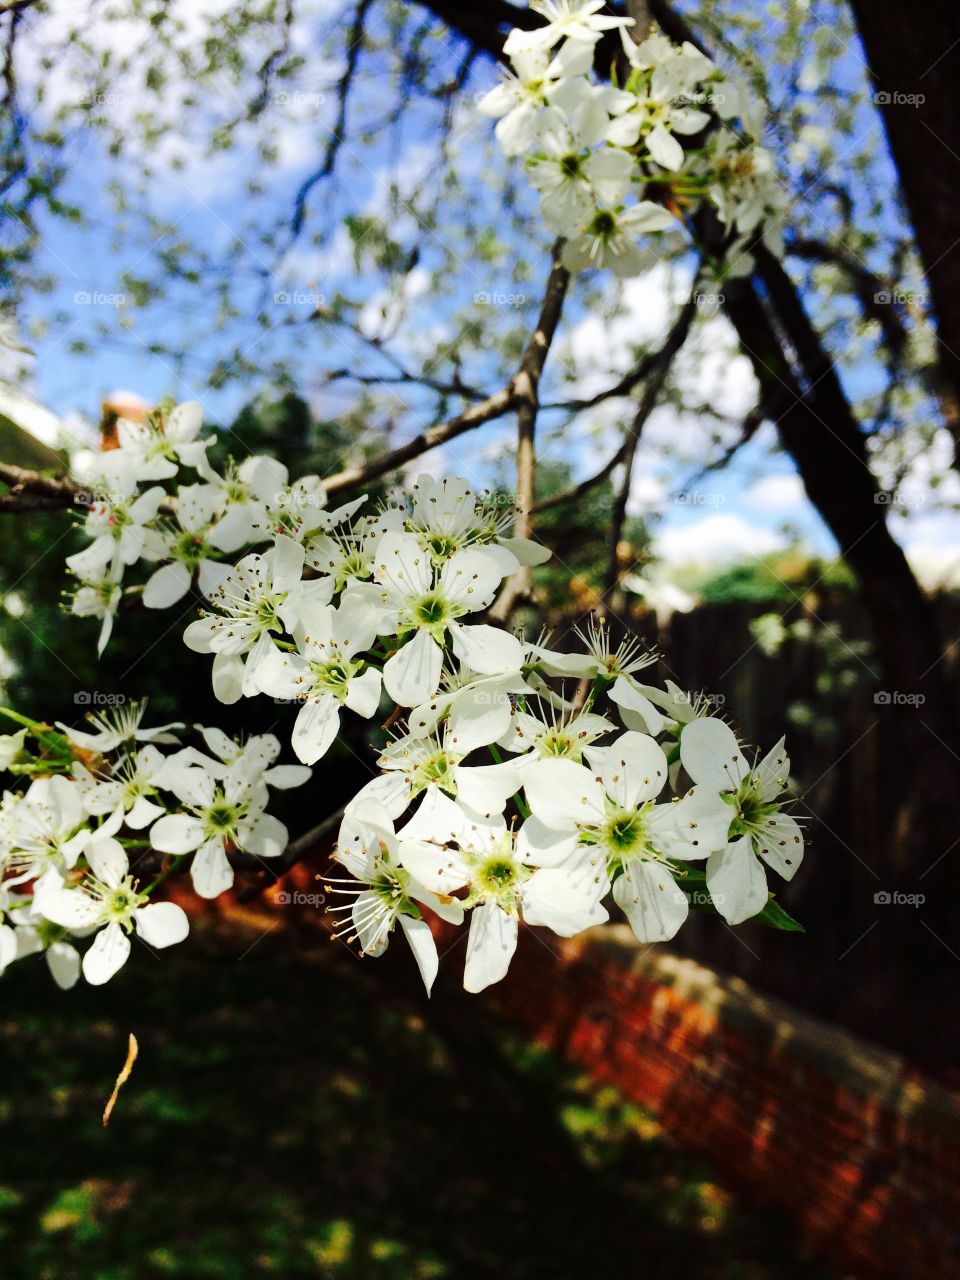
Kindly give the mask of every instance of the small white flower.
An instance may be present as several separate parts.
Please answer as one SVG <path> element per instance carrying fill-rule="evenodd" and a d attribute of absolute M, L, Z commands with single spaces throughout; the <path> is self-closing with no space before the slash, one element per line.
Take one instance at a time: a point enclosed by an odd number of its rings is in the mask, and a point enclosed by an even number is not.
<path fill-rule="evenodd" d="M 189 932 L 188 919 L 181 907 L 169 902 L 150 904 L 146 895 L 138 892 L 136 883 L 130 875 L 127 857 L 121 845 L 113 837 L 96 834 L 84 852 L 91 873 L 75 888 L 68 888 L 64 882 L 43 897 L 42 912 L 48 920 L 72 931 L 97 931 L 93 944 L 84 955 L 82 965 L 85 978 L 92 985 L 104 985 L 124 965 L 130 953 L 129 933 L 133 930 L 151 947 L 163 948 L 184 940 Z"/>
<path fill-rule="evenodd" d="M 639 274 L 643 269 L 646 260 L 637 243 L 637 238 L 647 233 L 666 230 L 676 225 L 675 219 L 664 207 L 651 201 L 642 201 L 623 210 L 601 209 L 596 211 L 592 219 L 582 233 L 567 242 L 563 249 L 562 260 L 568 270 L 575 272 L 588 268 L 610 268 L 617 276 L 624 277 Z"/>
<path fill-rule="evenodd" d="M 368 719 L 375 714 L 380 701 L 381 672 L 366 666 L 358 656 L 371 647 L 376 638 L 378 624 L 377 609 L 348 596 L 337 610 L 328 605 L 306 604 L 294 634 L 299 652 L 289 653 L 274 649 L 263 662 L 258 679 L 260 689 L 269 696 L 301 699 L 302 704 L 293 728 L 292 745 L 296 756 L 307 765 L 313 764 L 325 754 L 340 730 L 340 711 L 343 706 Z"/>
<path fill-rule="evenodd" d="M 429 926 L 422 918 L 418 904 L 427 906 L 443 919 L 459 925 L 463 918 L 463 906 L 449 894 L 433 892 L 421 884 L 400 861 L 401 849 L 389 815 L 374 799 L 355 806 L 349 823 L 342 829 L 335 856 L 351 874 L 354 882 L 334 881 L 324 887 L 331 893 L 345 896 L 347 901 L 333 913 L 347 917 L 335 937 L 348 933 L 347 942 L 358 942 L 363 955 L 377 957 L 385 951 L 392 930 L 398 921 L 412 950 L 429 996 L 438 968 L 438 954 Z"/>
<path fill-rule="evenodd" d="M 46 875 L 72 869 L 76 864 L 90 837 L 81 791 L 76 782 L 59 775 L 35 779 L 22 797 L 6 799 L 3 807 L 0 867 L 8 877 L 7 884 L 11 885 L 36 879 L 42 881 Z"/>
<path fill-rule="evenodd" d="M 505 976 L 517 944 L 519 921 L 550 928 L 560 936 L 570 936 L 607 919 L 607 912 L 599 902 L 607 883 L 600 858 L 586 849 L 554 867 L 536 867 L 534 851 L 499 819 L 481 823 L 459 813 L 459 824 L 445 836 L 445 845 L 423 839 L 407 840 L 407 829 L 400 833 L 399 858 L 418 880 L 438 894 L 449 894 L 466 887 L 469 891 L 463 905 L 471 911 L 464 980 L 466 990 L 477 993 Z"/>
<path fill-rule="evenodd" d="M 213 898 L 233 886 L 234 873 L 227 856 L 228 847 L 263 858 L 280 857 L 288 842 L 287 828 L 279 820 L 265 812 L 266 790 L 259 773 L 241 760 L 229 768 L 222 780 L 216 781 L 205 769 L 195 766 L 171 771 L 167 781 L 168 788 L 179 798 L 186 812 L 166 815 L 156 822 L 150 832 L 151 843 L 158 851 L 180 855 L 192 853 L 191 876 L 195 890 L 203 898 Z"/>
<path fill-rule="evenodd" d="M 469 547 L 455 552 L 436 573 L 429 555 L 423 551 L 415 534 L 386 533 L 377 547 L 375 573 L 379 588 L 369 587 L 370 593 L 376 592 L 383 613 L 380 634 L 396 633 L 407 642 L 384 663 L 383 682 L 388 693 L 398 705 L 414 707 L 430 700 L 438 689 L 443 664 L 443 646 L 448 634 L 457 657 L 483 675 L 520 670 L 523 648 L 513 635 L 488 625 L 465 626 L 458 620 L 465 615 L 489 606 L 504 575 L 495 558 L 485 553 L 485 548 Z M 363 591 L 363 583 L 351 590 Z"/>
<path fill-rule="evenodd" d="M 92 540 L 87 547 L 66 559 L 67 566 L 81 578 L 107 570 L 114 579 L 121 575 L 123 566 L 132 565 L 142 555 L 147 533 L 147 526 L 154 520 L 165 497 L 163 488 L 157 485 L 137 495 L 132 479 L 126 492 L 100 496 L 88 509 L 82 530 Z"/>
<path fill-rule="evenodd" d="M 609 747 L 587 749 L 586 756 L 595 774 L 568 759 L 542 760 L 531 763 L 524 772 L 524 786 L 532 817 L 527 820 L 528 838 L 544 857 L 561 853 L 564 847 L 558 832 L 574 847 L 578 843 L 601 850 L 614 877 L 614 899 L 623 909 L 638 939 L 644 943 L 672 939 L 688 914 L 688 901 L 674 879 L 672 860 L 703 859 L 726 842 L 727 808 L 717 795 L 695 790 L 678 803 L 655 803 L 667 781 L 668 763 L 662 748 L 648 735 L 627 731 Z"/>
<path fill-rule="evenodd" d="M 271 550 L 262 555 L 255 553 L 242 557 L 211 595 L 211 604 L 219 612 L 209 614 L 191 623 L 183 634 L 186 645 L 198 653 L 214 653 L 213 686 L 219 700 L 228 703 L 258 693 L 257 668 L 274 647 L 273 637 L 295 627 L 306 599 L 329 601 L 333 588 L 332 578 L 302 582 L 304 549 L 301 543 L 282 535 Z"/>
<path fill-rule="evenodd" d="M 196 574 L 202 594 L 209 598 L 231 569 L 218 558 L 225 552 L 236 549 L 232 531 L 224 546 L 221 526 L 215 523 L 221 495 L 216 485 L 198 484 L 179 488 L 176 504 L 176 523 L 169 522 L 163 527 L 149 531 L 143 550 L 143 558 L 153 562 L 165 561 L 150 577 L 144 586 L 143 601 L 147 608 L 167 608 L 181 599 L 188 591 Z"/>
<path fill-rule="evenodd" d="M 94 728 L 94 732 L 81 731 L 57 721 L 57 726 L 71 742 L 82 749 L 100 754 L 106 754 L 136 742 L 149 743 L 172 744 L 178 741 L 175 731 L 185 728 L 181 721 L 158 726 L 143 727 L 142 722 L 148 705 L 147 699 L 125 702 L 98 713 L 88 713 L 87 719 Z"/>
<path fill-rule="evenodd" d="M 91 571 L 83 576 L 79 585 L 70 598 L 70 613 L 77 617 L 93 617 L 102 620 L 97 646 L 98 656 L 102 655 L 112 632 L 114 620 L 122 595 L 122 586 L 113 573 L 111 565 L 105 565 L 100 569 Z"/>
<path fill-rule="evenodd" d="M 733 731 L 723 721 L 707 717 L 686 724 L 680 735 L 681 763 L 699 787 L 720 791 L 726 799 L 730 839 L 708 858 L 706 873 L 707 885 L 719 911 L 730 924 L 737 924 L 763 910 L 769 897 L 761 860 L 789 881 L 794 876 L 804 855 L 803 833 L 796 821 L 782 810 L 778 798 L 786 788 L 790 765 L 782 740 L 752 768 L 745 759 Z"/>
<path fill-rule="evenodd" d="M 529 7 L 544 17 L 548 25 L 531 33 L 549 48 L 562 39 L 596 43 L 605 31 L 618 27 L 623 28 L 633 25 L 633 19 L 626 17 L 615 17 L 599 13 L 604 7 L 605 0 L 531 0 Z"/>
<path fill-rule="evenodd" d="M 164 814 L 165 808 L 153 799 L 157 794 L 168 760 L 153 746 L 148 744 L 134 754 L 123 756 L 113 764 L 106 778 L 95 777 L 79 762 L 74 763 L 74 775 L 78 783 L 85 808 L 91 815 L 103 815 L 119 810 L 124 814 L 124 823 L 133 830 L 140 830 Z"/>
<path fill-rule="evenodd" d="M 180 464 L 196 467 L 205 456 L 206 449 L 213 437 L 200 438 L 202 423 L 202 408 L 198 401 L 190 401 L 175 406 L 162 422 L 153 417 L 143 424 L 121 419 L 117 423 L 119 448 L 113 452 L 118 456 L 117 466 L 127 466 L 140 481 L 170 479 L 176 475 Z"/>
<path fill-rule="evenodd" d="M 482 97 L 477 105 L 478 112 L 486 116 L 498 119 L 495 134 L 506 156 L 522 155 L 537 141 L 541 125 L 543 110 L 555 86 L 566 78 L 585 74 L 593 63 L 593 48 L 592 43 L 568 40 L 553 59 L 543 42 L 534 38 L 517 38 L 520 33 L 513 33 L 504 47 L 513 65 L 513 73 L 503 68 L 501 82 Z"/>

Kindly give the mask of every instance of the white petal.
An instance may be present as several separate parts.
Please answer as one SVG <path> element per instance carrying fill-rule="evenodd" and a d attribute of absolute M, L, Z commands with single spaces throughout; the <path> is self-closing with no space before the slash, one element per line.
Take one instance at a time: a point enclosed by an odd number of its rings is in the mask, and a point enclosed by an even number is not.
<path fill-rule="evenodd" d="M 116 888 L 127 874 L 129 865 L 125 850 L 113 837 L 96 834 L 85 848 L 85 855 L 95 877 L 109 887 Z"/>
<path fill-rule="evenodd" d="M 423 979 L 428 997 L 439 968 L 439 959 L 435 942 L 431 931 L 427 923 L 404 915 L 399 915 L 399 921 Z"/>
<path fill-rule="evenodd" d="M 798 869 L 804 855 L 804 843 L 802 831 L 796 821 L 786 813 L 777 813 L 765 821 L 762 833 L 756 840 L 757 853 L 770 866 L 787 880 L 792 879 Z"/>
<path fill-rule="evenodd" d="M 442 650 L 426 631 L 419 632 L 386 662 L 383 671 L 383 682 L 387 692 L 398 705 L 412 707 L 427 701 L 434 695 L 439 684 L 442 666 Z"/>
<path fill-rule="evenodd" d="M 468 868 L 458 852 L 421 839 L 405 839 L 401 837 L 398 848 L 399 861 L 425 887 L 432 893 L 447 896 L 464 885 L 469 878 Z"/>
<path fill-rule="evenodd" d="M 578 846 L 578 835 L 576 831 L 558 831 L 544 825 L 539 818 L 531 814 L 524 822 L 520 828 L 517 841 L 517 855 L 526 864 L 542 867 L 553 867 L 563 864 L 574 854 Z"/>
<path fill-rule="evenodd" d="M 620 706 L 624 724 L 629 728 L 643 731 L 652 735 L 658 735 L 665 725 L 665 718 L 650 701 L 627 676 L 620 675 L 609 692 L 610 699 Z"/>
<path fill-rule="evenodd" d="M 633 809 L 659 795 L 667 780 L 668 765 L 663 749 L 650 736 L 633 731 L 627 731 L 608 747 L 593 747 L 585 749 L 584 753 L 592 767 L 600 774 L 607 794 L 623 809 Z"/>
<path fill-rule="evenodd" d="M 519 672 L 523 663 L 524 650 L 519 638 L 499 628 L 483 624 L 467 625 L 453 624 L 450 629 L 453 649 L 459 660 L 475 672 L 492 675 Z"/>
<path fill-rule="evenodd" d="M 480 766 L 458 767 L 456 771 L 457 800 L 477 815 L 485 816 L 502 814 L 508 800 L 521 789 L 521 773 L 515 762 L 507 761 L 499 764 Z"/>
<path fill-rule="evenodd" d="M 191 867 L 191 875 L 193 886 L 198 895 L 206 899 L 213 899 L 232 887 L 234 880 L 234 873 L 226 855 L 222 839 L 215 838 L 201 845 L 193 859 Z"/>
<path fill-rule="evenodd" d="M 668 870 L 657 863 L 628 860 L 622 875 L 613 884 L 613 898 L 624 912 L 637 939 L 642 942 L 649 943 L 668 940 L 674 937 L 688 915 L 689 903 Z"/>
<path fill-rule="evenodd" d="M 401 598 L 408 598 L 426 594 L 432 588 L 433 572 L 429 555 L 421 548 L 418 540 L 413 534 L 388 532 L 381 538 L 376 550 L 375 576 L 380 583 Z"/>
<path fill-rule="evenodd" d="M 506 974 L 517 945 L 518 923 L 516 918 L 507 914 L 494 902 L 490 901 L 475 907 L 471 914 L 464 974 L 464 989 L 475 993 L 502 979 Z"/>
<path fill-rule="evenodd" d="M 185 940 L 189 931 L 189 922 L 186 913 L 176 904 L 169 902 L 160 902 L 140 908 L 134 915 L 134 924 L 139 935 L 148 944 L 157 948 L 163 948 Z"/>
<path fill-rule="evenodd" d="M 684 160 L 684 153 L 683 149 L 673 136 L 661 125 L 657 125 L 647 136 L 647 145 L 651 156 L 662 167 L 672 171 L 677 171 L 682 167 Z"/>
<path fill-rule="evenodd" d="M 212 667 L 212 685 L 214 694 L 218 700 L 226 705 L 231 705 L 239 701 L 243 694 L 244 661 L 241 655 L 235 654 L 218 653 L 214 657 Z"/>
<path fill-rule="evenodd" d="M 732 926 L 755 915 L 765 907 L 768 897 L 766 878 L 762 865 L 753 852 L 748 838 L 742 838 L 731 843 L 724 849 L 711 855 L 706 866 L 706 883 L 717 910 Z"/>
<path fill-rule="evenodd" d="M 539 869 L 523 887 L 522 898 L 524 920 L 531 925 L 544 925 L 562 937 L 571 937 L 585 929 L 605 922 L 609 915 L 600 902 L 589 876 L 579 873 L 577 866 Z"/>
<path fill-rule="evenodd" d="M 152 846 L 159 851 L 176 854 L 187 853 L 197 848 L 203 840 L 203 826 L 199 821 L 184 814 L 172 814 L 159 819 L 150 830 L 150 838 Z"/>
<path fill-rule="evenodd" d="M 263 779 L 271 788 L 283 790 L 295 789 L 305 784 L 312 777 L 313 771 L 309 767 L 293 765 L 278 765 L 266 770 L 262 775 Z"/>
<path fill-rule="evenodd" d="M 749 767 L 741 752 L 735 735 L 728 725 L 713 717 L 701 717 L 684 726 L 680 739 L 680 752 L 682 765 L 694 782 L 719 791 L 735 791 L 741 781 L 749 774 Z"/>
<path fill-rule="evenodd" d="M 289 835 L 286 826 L 272 815 L 263 812 L 252 825 L 241 830 L 241 850 L 260 857 L 276 857 L 283 853 L 289 841 Z"/>
<path fill-rule="evenodd" d="M 536 760 L 524 769 L 523 779 L 525 794 L 533 814 L 547 826 L 563 831 L 570 831 L 595 825 L 604 819 L 604 788 L 584 767 L 566 759 Z"/>
<path fill-rule="evenodd" d="M 119 923 L 113 922 L 100 931 L 83 957 L 82 967 L 85 978 L 92 985 L 102 985 L 115 975 L 129 957 L 131 943 Z"/>
<path fill-rule="evenodd" d="M 324 755 L 337 736 L 340 724 L 338 699 L 330 694 L 306 701 L 298 713 L 294 726 L 291 741 L 295 755 L 305 764 L 312 765 Z"/>
<path fill-rule="evenodd" d="M 160 609 L 171 606 L 183 597 L 190 588 L 191 576 L 185 565 L 178 561 L 173 561 L 158 568 L 146 582 L 143 593 L 143 603 L 147 608 Z"/>
<path fill-rule="evenodd" d="M 345 699 L 346 706 L 355 713 L 365 718 L 370 718 L 375 715 L 379 705 L 381 692 L 381 673 L 373 668 L 369 668 L 350 680 Z"/>
<path fill-rule="evenodd" d="M 46 954 L 46 959 L 49 970 L 54 980 L 61 989 L 68 990 L 75 986 L 79 978 L 81 967 L 80 956 L 75 947 L 67 942 L 53 942 L 48 948 Z"/>

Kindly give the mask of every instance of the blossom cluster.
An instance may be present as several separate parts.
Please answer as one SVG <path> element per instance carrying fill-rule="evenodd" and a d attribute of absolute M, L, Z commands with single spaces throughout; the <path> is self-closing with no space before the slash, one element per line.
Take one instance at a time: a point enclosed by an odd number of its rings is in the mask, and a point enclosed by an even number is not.
<path fill-rule="evenodd" d="M 533 30 L 512 29 L 503 48 L 512 66 L 478 104 L 480 113 L 498 120 L 495 133 L 506 156 L 524 156 L 529 180 L 540 194 L 542 218 L 552 234 L 566 238 L 562 261 L 570 271 L 608 267 L 621 277 L 639 274 L 646 262 L 639 242 L 646 234 L 689 226 L 698 208 L 707 201 L 728 233 L 722 275 L 748 275 L 753 265 L 746 245 L 758 236 L 776 253 L 782 249 L 776 226 L 784 203 L 770 151 L 761 144 L 765 119 L 756 102 L 689 41 L 678 45 L 658 32 L 635 44 L 628 31 L 634 20 L 601 14 L 602 0 L 531 0 L 531 7 L 548 21 Z M 628 72 L 622 86 L 596 83 L 592 77 L 597 43 L 612 28 L 618 28 Z"/>
<path fill-rule="evenodd" d="M 107 982 L 127 962 L 133 933 L 150 948 L 165 948 L 186 938 L 189 924 L 183 908 L 171 901 L 151 902 L 153 891 L 188 857 L 194 891 L 209 899 L 232 886 L 234 874 L 227 852 L 241 851 L 268 859 L 282 855 L 288 841 L 286 826 L 266 811 L 270 788 L 292 788 L 305 782 L 312 772 L 301 765 L 276 765 L 281 743 L 271 735 L 257 735 L 240 744 L 216 728 L 196 728 L 206 750 L 181 743 L 179 723 L 150 728 L 141 725 L 146 704 L 140 702 L 92 717 L 90 730 L 42 724 L 5 709 L 4 714 L 24 725 L 18 732 L 0 737 L 0 767 L 22 785 L 4 791 L 0 803 L 0 973 L 15 960 L 43 951 L 54 980 L 64 989 L 75 985 L 81 973 L 94 986 Z M 146 886 L 135 873 L 146 866 L 157 872 Z M 93 937 L 81 958 L 77 942 Z"/>
<path fill-rule="evenodd" d="M 410 945 L 429 991 L 438 969 L 438 950 L 422 909 L 455 926 L 470 914 L 464 978 L 465 988 L 477 992 L 504 977 L 517 944 L 520 923 L 543 926 L 566 938 L 609 918 L 605 900 L 612 897 L 641 943 L 674 938 L 693 904 L 716 910 L 732 925 L 758 915 L 781 927 L 797 927 L 767 891 L 766 866 L 790 880 L 804 855 L 800 825 L 782 808 L 789 766 L 782 741 L 760 760 L 747 759 L 732 729 L 712 713 L 711 704 L 668 681 L 664 689 L 640 681 L 637 674 L 656 659 L 630 638 L 614 649 L 602 623 L 578 633 L 580 652 L 558 652 L 540 642 L 524 645 L 518 667 L 497 675 L 479 673 L 455 653 L 445 659 L 440 692 L 408 715 L 405 727 L 379 756 L 380 773 L 346 807 L 335 855 L 351 875 L 330 882 L 327 891 L 343 896 L 340 929 L 368 955 L 380 955 L 398 923 Z"/>
<path fill-rule="evenodd" d="M 104 759 L 122 740 L 121 756 L 94 775 L 75 759 L 68 779 L 37 780 L 26 794 L 9 800 L 8 857 L 24 859 L 15 815 L 33 813 L 32 790 L 68 789 L 71 820 L 22 873 L 38 884 L 30 908 L 61 927 L 78 926 L 95 908 L 117 946 L 147 907 L 130 888 L 117 830 L 149 828 L 149 848 L 191 861 L 193 885 L 210 898 L 232 885 L 231 849 L 275 857 L 286 845 L 286 830 L 265 812 L 268 785 L 298 785 L 337 740 L 344 714 L 372 722 L 383 705 L 391 735 L 379 753 L 379 774 L 346 802 L 335 856 L 350 875 L 330 879 L 337 929 L 368 955 L 380 955 L 397 925 L 409 941 L 429 991 L 439 966 L 429 914 L 456 926 L 470 913 L 464 986 L 476 992 L 505 975 L 523 922 L 569 936 L 607 919 L 611 898 L 643 943 L 670 940 L 695 906 L 717 911 L 731 925 L 758 916 L 780 927 L 797 927 L 768 891 L 765 867 L 791 879 L 804 855 L 801 828 L 782 806 L 790 769 L 782 740 L 766 757 L 751 760 L 707 699 L 637 678 L 656 659 L 633 637 L 614 647 L 602 621 L 577 632 L 572 653 L 513 633 L 483 618 L 507 576 L 550 557 L 539 543 L 511 535 L 514 507 L 458 478 L 420 477 L 410 488 L 374 505 L 361 496 L 331 511 L 318 476 L 294 481 L 270 458 L 253 457 L 219 477 L 208 462 L 196 406 L 181 405 L 144 429 L 120 427 L 121 447 L 98 457 L 122 481 L 123 503 L 87 515 L 88 548 L 70 560 L 74 570 L 119 575 L 141 556 L 155 565 L 143 591 L 147 606 L 174 603 L 196 582 L 206 603 L 183 633 L 187 647 L 210 657 L 213 691 L 224 704 L 262 695 L 295 706 L 290 743 L 301 766 L 275 767 L 279 741 L 262 735 L 240 747 L 215 730 L 202 731 L 210 755 L 188 746 L 165 758 L 151 742 L 133 752 L 134 729 L 90 739 L 64 729 L 69 742 Z M 174 478 L 181 463 L 195 467 L 199 479 L 168 492 L 139 485 Z M 89 892 L 66 881 L 81 855 L 96 887 Z M 168 532 L 154 523 L 160 511 L 170 512 Z"/>

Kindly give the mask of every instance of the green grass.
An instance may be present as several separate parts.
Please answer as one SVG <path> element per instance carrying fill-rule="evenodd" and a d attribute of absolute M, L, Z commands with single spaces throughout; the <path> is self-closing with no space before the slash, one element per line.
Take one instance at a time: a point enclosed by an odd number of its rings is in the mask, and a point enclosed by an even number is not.
<path fill-rule="evenodd" d="M 396 945 L 382 961 L 359 962 L 337 945 L 275 932 L 243 956 L 252 938 L 218 927 L 157 958 L 137 946 L 125 971 L 107 989 L 58 994 L 38 961 L 19 964 L 4 977 L 0 1065 L 0 1275 L 9 1280 L 130 1280 L 322 1276 L 344 1279 L 563 1280 L 568 1277 L 675 1277 L 679 1280 L 829 1280 L 834 1274 L 801 1251 L 786 1225 L 735 1197 L 699 1160 L 674 1149 L 649 1115 L 499 1027 L 483 998 L 466 999 L 454 986 L 459 952 L 448 958 L 449 977 L 428 1004 L 414 982 L 410 958 Z M 129 1031 L 137 1034 L 141 1054 L 106 1131 L 99 1116 L 123 1060 Z"/>

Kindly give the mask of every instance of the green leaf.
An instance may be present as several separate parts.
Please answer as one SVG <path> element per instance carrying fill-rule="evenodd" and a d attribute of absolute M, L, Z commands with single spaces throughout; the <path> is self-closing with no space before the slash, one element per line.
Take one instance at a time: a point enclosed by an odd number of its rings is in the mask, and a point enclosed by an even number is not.
<path fill-rule="evenodd" d="M 765 908 L 753 920 L 779 930 L 804 933 L 805 929 L 803 925 L 793 917 L 776 901 L 775 896 L 771 894 Z"/>

